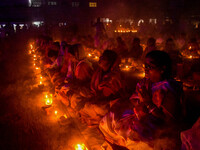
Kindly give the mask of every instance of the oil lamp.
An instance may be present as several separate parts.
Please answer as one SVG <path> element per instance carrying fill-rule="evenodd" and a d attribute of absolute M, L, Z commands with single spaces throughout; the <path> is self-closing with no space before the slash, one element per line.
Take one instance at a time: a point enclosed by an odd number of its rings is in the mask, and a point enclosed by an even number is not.
<path fill-rule="evenodd" d="M 75 146 L 75 150 L 88 150 L 88 148 L 84 145 L 86 144 L 78 144 L 76 145 Z"/>
<path fill-rule="evenodd" d="M 50 94 L 50 98 L 46 93 L 45 98 L 45 104 L 48 105 L 52 105 L 53 102 L 52 98 L 52 94 Z"/>

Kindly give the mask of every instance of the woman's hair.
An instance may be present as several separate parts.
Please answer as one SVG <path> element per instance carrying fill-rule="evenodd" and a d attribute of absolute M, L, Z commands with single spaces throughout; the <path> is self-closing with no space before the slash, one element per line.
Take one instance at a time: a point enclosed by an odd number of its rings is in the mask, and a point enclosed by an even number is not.
<path fill-rule="evenodd" d="M 163 73 L 163 78 L 165 79 L 169 79 L 171 76 L 171 70 L 172 66 L 170 65 L 172 65 L 170 56 L 165 52 L 163 51 L 156 50 L 154 51 L 149 52 L 146 56 L 146 58 L 148 58 L 152 59 L 152 62 L 151 63 L 155 65 L 157 65 L 155 66 L 162 70 L 162 68 L 164 72 Z"/>
<path fill-rule="evenodd" d="M 102 55 L 101 58 L 101 60 L 105 60 L 109 62 L 109 65 L 110 63 L 112 67 L 116 61 L 118 57 L 117 53 L 111 50 L 105 50 Z"/>
<path fill-rule="evenodd" d="M 133 43 L 137 43 L 140 44 L 140 39 L 137 37 L 136 36 L 133 40 Z"/>
<path fill-rule="evenodd" d="M 48 57 L 51 57 L 49 58 L 54 57 L 58 57 L 58 51 L 52 50 L 54 49 L 49 49 L 48 53 Z"/>
<path fill-rule="evenodd" d="M 83 49 L 83 46 L 80 44 L 75 44 L 70 46 L 69 45 L 68 53 L 69 53 L 74 56 L 75 56 L 76 59 L 80 60 L 85 58 L 85 56 L 86 58 L 85 53 Z"/>
<path fill-rule="evenodd" d="M 156 40 L 152 37 L 150 38 L 149 38 L 147 42 L 148 46 L 155 46 L 156 42 Z"/>

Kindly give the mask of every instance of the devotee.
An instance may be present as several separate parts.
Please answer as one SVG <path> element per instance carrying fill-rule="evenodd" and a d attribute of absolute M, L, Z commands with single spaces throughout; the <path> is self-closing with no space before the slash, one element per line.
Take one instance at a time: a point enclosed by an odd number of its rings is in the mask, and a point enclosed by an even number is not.
<path fill-rule="evenodd" d="M 121 57 L 123 57 L 127 56 L 128 52 L 128 49 L 124 41 L 121 37 L 117 37 L 116 41 L 117 39 L 117 47 L 114 49 L 117 54 Z"/>
<path fill-rule="evenodd" d="M 185 131 L 181 132 L 181 137 L 182 145 L 181 150 L 195 150 L 200 149 L 200 145 L 199 141 L 200 137 L 200 117 L 199 117 L 195 124 L 192 127 L 192 128 Z"/>
<path fill-rule="evenodd" d="M 106 31 L 104 26 L 102 22 L 100 21 L 100 17 L 98 17 L 97 20 L 98 21 L 94 24 L 91 25 L 96 28 L 96 32 L 95 36 L 94 40 L 95 38 L 95 46 L 97 49 L 100 45 L 101 41 L 104 37 L 106 35 Z"/>
<path fill-rule="evenodd" d="M 166 51 L 169 55 L 172 61 L 172 73 L 173 77 L 176 77 L 177 75 L 177 64 L 182 62 L 181 58 L 180 57 L 180 52 L 178 51 L 172 38 L 168 38 L 166 41 L 164 49 L 164 51 Z"/>
<path fill-rule="evenodd" d="M 125 111 L 119 116 L 118 111 L 124 107 L 122 104 L 120 107 L 114 109 L 110 112 L 101 120 L 100 125 L 100 129 L 106 138 L 109 142 L 124 146 L 129 149 L 137 147 L 139 149 L 171 149 L 169 150 L 179 149 L 180 144 L 179 137 L 179 131 L 181 127 L 179 125 L 180 120 L 182 111 L 181 110 L 182 84 L 178 82 L 171 78 L 171 62 L 170 58 L 168 54 L 162 51 L 152 51 L 146 55 L 145 60 L 145 69 L 146 77 L 137 84 L 136 91 L 131 97 L 130 100 L 132 104 L 132 111 L 130 108 L 131 105 L 125 106 L 128 108 L 123 108 Z M 170 142 L 170 145 L 166 144 Z"/>
<path fill-rule="evenodd" d="M 68 53 L 66 55 L 68 62 L 67 61 L 68 67 L 67 68 L 66 77 L 64 83 L 59 85 L 62 85 L 61 89 L 59 90 L 59 94 L 61 98 L 61 101 L 68 106 L 69 106 L 71 102 L 71 108 L 78 110 L 80 108 L 75 108 L 78 107 L 78 106 L 79 101 L 81 104 L 81 99 L 83 99 L 83 97 L 89 97 L 90 91 L 90 83 L 93 72 L 93 68 L 91 63 L 85 58 L 85 55 L 81 46 L 82 45 L 73 45 L 68 49 Z M 82 104 L 84 104 L 83 101 Z"/>
<path fill-rule="evenodd" d="M 131 46 L 130 53 L 130 57 L 134 58 L 135 59 L 140 59 L 142 55 L 143 51 L 143 49 L 140 44 L 140 39 L 138 38 L 134 38 Z"/>
<path fill-rule="evenodd" d="M 123 94 L 122 95 L 124 88 L 124 84 L 119 69 L 119 64 L 120 62 L 118 56 L 114 51 L 110 50 L 105 50 L 100 58 L 99 63 L 99 67 L 93 75 L 91 82 L 91 88 L 93 95 L 93 96 L 89 102 L 85 104 L 84 109 L 80 110 L 81 118 L 85 121 L 90 125 L 94 124 L 98 124 L 100 119 L 108 112 L 109 108 L 121 98 Z"/>
<path fill-rule="evenodd" d="M 148 53 L 154 50 L 157 50 L 156 44 L 156 40 L 155 39 L 151 37 L 151 38 L 148 39 L 147 43 L 147 47 L 146 47 L 142 56 L 143 61 L 145 57 L 147 53 Z"/>

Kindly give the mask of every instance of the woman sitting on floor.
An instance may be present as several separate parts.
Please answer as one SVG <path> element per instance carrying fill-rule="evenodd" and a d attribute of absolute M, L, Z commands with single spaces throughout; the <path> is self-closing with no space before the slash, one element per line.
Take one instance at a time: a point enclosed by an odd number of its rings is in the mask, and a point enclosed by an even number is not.
<path fill-rule="evenodd" d="M 167 53 L 160 51 L 152 51 L 146 55 L 145 66 L 146 77 L 139 83 L 137 85 L 136 89 L 136 93 L 131 96 L 130 100 L 134 106 L 130 110 L 130 105 L 125 109 L 124 113 L 119 114 L 119 111 L 123 106 L 113 109 L 110 113 L 103 118 L 100 123 L 100 128 L 107 140 L 111 142 L 128 148 L 149 149 L 158 149 L 167 148 L 170 150 L 178 149 L 179 143 L 179 135 L 177 125 L 178 127 L 181 115 L 181 107 L 182 85 L 178 82 L 171 78 L 171 62 L 170 58 Z"/>
<path fill-rule="evenodd" d="M 124 85 L 122 79 L 119 68 L 119 64 L 120 62 L 118 56 L 115 51 L 109 50 L 105 50 L 100 58 L 99 63 L 99 67 L 94 74 L 92 78 L 91 84 L 91 88 L 93 95 L 93 97 L 87 102 L 82 110 L 80 110 L 81 117 L 89 124 L 98 124 L 100 120 L 109 110 L 111 106 L 115 103 L 122 97 L 124 89 Z"/>
<path fill-rule="evenodd" d="M 90 90 L 90 86 L 91 78 L 93 74 L 93 70 L 92 65 L 85 57 L 84 53 L 79 45 L 74 45 L 74 47 L 69 48 L 68 53 L 67 59 L 68 61 L 67 73 L 65 79 L 65 83 L 63 83 L 61 88 L 59 91 L 60 98 L 63 103 L 67 106 L 71 106 L 74 109 L 78 111 L 81 108 L 84 101 L 81 101 L 85 98 L 86 98 L 90 97 L 91 93 Z"/>

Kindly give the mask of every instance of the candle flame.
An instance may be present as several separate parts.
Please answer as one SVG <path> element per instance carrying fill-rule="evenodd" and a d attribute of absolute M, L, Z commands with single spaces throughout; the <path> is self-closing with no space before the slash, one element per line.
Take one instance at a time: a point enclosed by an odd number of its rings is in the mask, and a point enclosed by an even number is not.
<path fill-rule="evenodd" d="M 52 99 L 51 98 L 47 98 L 46 101 L 46 105 L 51 105 L 52 103 Z"/>
<path fill-rule="evenodd" d="M 55 113 L 56 116 L 58 113 L 57 109 L 54 113 Z"/>
<path fill-rule="evenodd" d="M 37 70 L 40 68 L 36 67 L 36 71 Z"/>
<path fill-rule="evenodd" d="M 30 48 L 33 49 L 33 45 L 31 44 L 30 43 Z"/>
<path fill-rule="evenodd" d="M 40 84 L 42 84 L 42 81 L 40 81 Z"/>
<path fill-rule="evenodd" d="M 89 52 L 88 56 L 91 57 L 92 56 Z"/>
<path fill-rule="evenodd" d="M 84 145 L 86 144 L 78 144 L 75 146 L 75 150 L 88 150 L 88 148 Z"/>

